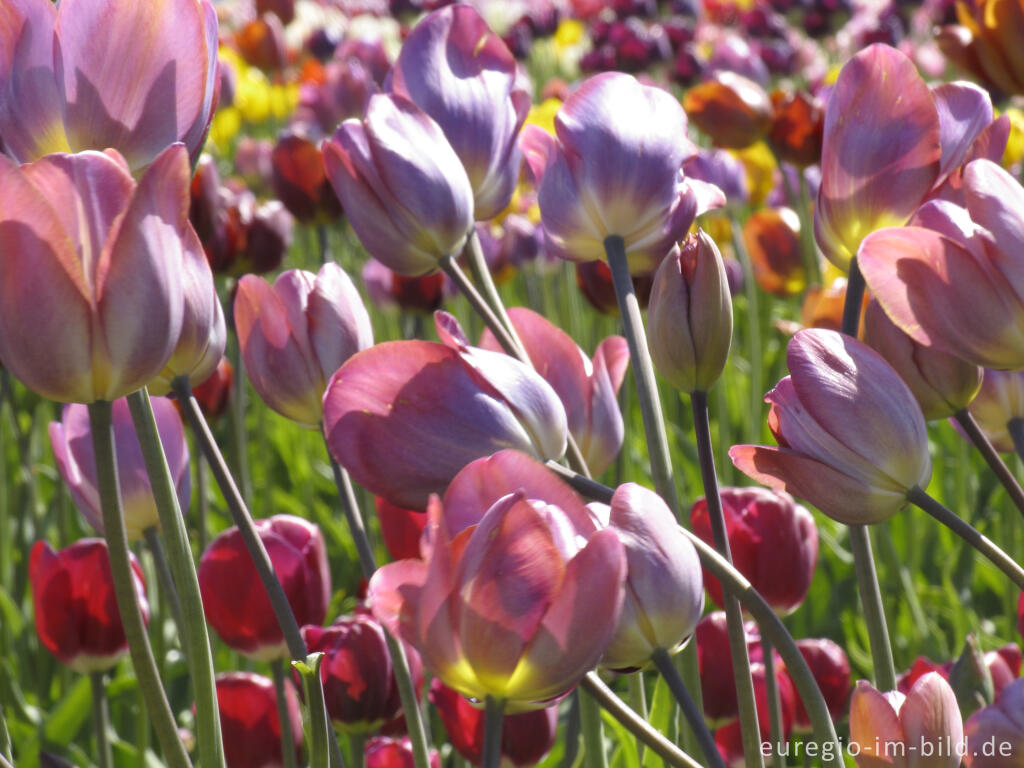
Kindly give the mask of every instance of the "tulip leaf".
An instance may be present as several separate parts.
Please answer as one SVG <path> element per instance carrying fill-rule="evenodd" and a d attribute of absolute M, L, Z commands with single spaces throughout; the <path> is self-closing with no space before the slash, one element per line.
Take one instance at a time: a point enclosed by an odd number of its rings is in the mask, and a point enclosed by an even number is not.
<path fill-rule="evenodd" d="M 674 742 L 675 736 L 675 721 L 676 703 L 668 686 L 662 677 L 658 676 L 654 688 L 649 711 L 649 721 L 652 727 Z M 643 761 L 644 768 L 660 768 L 663 764 L 662 758 L 658 757 L 652 750 L 645 750 Z"/>
<path fill-rule="evenodd" d="M 11 636 L 16 637 L 22 633 L 23 629 L 24 621 L 22 612 L 16 603 L 10 596 L 6 590 L 0 587 L 0 617 L 2 617 L 2 624 L 9 629 Z"/>
<path fill-rule="evenodd" d="M 67 694 L 46 720 L 44 731 L 45 738 L 50 743 L 64 747 L 72 743 L 85 722 L 89 719 L 91 710 L 91 694 L 90 681 L 87 676 L 80 676 Z"/>
<path fill-rule="evenodd" d="M 602 719 L 607 727 L 615 734 L 615 742 L 617 747 L 610 763 L 610 768 L 640 768 L 640 764 L 636 740 L 632 733 L 628 730 L 606 710 L 601 710 Z"/>

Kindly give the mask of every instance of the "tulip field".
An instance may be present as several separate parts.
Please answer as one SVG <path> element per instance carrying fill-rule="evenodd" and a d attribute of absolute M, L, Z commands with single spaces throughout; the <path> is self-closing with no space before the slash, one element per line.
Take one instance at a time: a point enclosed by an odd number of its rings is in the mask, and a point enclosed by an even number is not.
<path fill-rule="evenodd" d="M 58 0 L 0 0 L 0 768 L 660 768 L 1024 768 L 1024 0 Z"/>

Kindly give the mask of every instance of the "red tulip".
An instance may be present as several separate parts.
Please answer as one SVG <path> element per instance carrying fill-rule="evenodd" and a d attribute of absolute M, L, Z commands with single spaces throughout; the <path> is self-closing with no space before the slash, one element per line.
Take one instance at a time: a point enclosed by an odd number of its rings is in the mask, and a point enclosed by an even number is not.
<path fill-rule="evenodd" d="M 365 750 L 366 768 L 411 768 L 415 767 L 412 745 L 410 740 L 407 736 L 400 739 L 381 736 L 372 739 L 366 743 Z M 430 768 L 441 768 L 440 756 L 438 752 L 432 749 L 429 754 Z"/>
<path fill-rule="evenodd" d="M 227 768 L 280 768 L 284 765 L 281 728 L 273 682 L 265 677 L 250 673 L 234 672 L 216 675 L 216 689 Z M 291 684 L 286 681 L 286 703 L 294 741 L 296 762 L 300 762 L 303 737 L 302 721 L 297 698 Z"/>
<path fill-rule="evenodd" d="M 225 412 L 231 397 L 234 377 L 232 366 L 226 357 L 222 357 L 212 374 L 205 381 L 193 388 L 193 395 L 197 401 L 207 421 L 215 421 Z"/>
<path fill-rule="evenodd" d="M 406 509 L 396 506 L 380 497 L 376 497 L 376 509 L 382 537 L 392 560 L 413 559 L 418 557 L 420 540 L 428 519 L 424 512 Z"/>
<path fill-rule="evenodd" d="M 772 124 L 772 103 L 768 95 L 759 84 L 732 71 L 721 71 L 711 79 L 693 87 L 685 95 L 683 105 L 688 116 L 701 131 L 710 137 L 715 146 L 736 149 L 742 149 L 748 147 L 766 135 Z"/>
<path fill-rule="evenodd" d="M 779 709 L 782 726 L 782 744 L 776 745 L 771 742 L 771 722 L 768 701 L 766 668 L 762 662 L 753 662 L 750 667 L 754 690 L 761 742 L 771 744 L 773 750 L 785 747 L 793 728 L 795 705 L 797 698 L 795 687 L 784 669 L 776 666 L 775 676 L 779 699 Z M 719 728 L 715 734 L 715 742 L 726 765 L 730 768 L 743 768 L 747 763 L 743 756 L 742 733 L 739 721 L 735 720 Z"/>
<path fill-rule="evenodd" d="M 833 720 L 838 721 L 845 713 L 851 690 L 851 675 L 849 661 L 846 654 L 840 646 L 828 639 L 802 639 L 795 642 L 808 665 L 825 700 L 829 713 Z M 808 731 L 812 728 L 801 698 L 798 695 L 795 702 L 795 715 L 794 724 L 797 729 Z"/>
<path fill-rule="evenodd" d="M 575 262 L 576 280 L 577 286 L 590 304 L 601 313 L 609 315 L 616 315 L 620 312 L 609 267 L 606 261 Z M 632 280 L 640 308 L 647 309 L 653 282 L 653 274 L 633 275 Z"/>
<path fill-rule="evenodd" d="M 735 679 L 729 647 L 729 636 L 724 610 L 706 614 L 698 623 L 695 630 L 704 714 L 712 723 L 730 720 L 738 716 L 738 709 Z M 748 652 L 753 655 L 760 650 L 760 635 L 755 622 L 745 622 L 744 630 Z"/>
<path fill-rule="evenodd" d="M 238 652 L 259 660 L 289 658 L 280 627 L 248 551 L 237 528 L 231 528 L 216 537 L 203 554 L 198 569 L 198 577 L 206 618 L 224 642 Z M 331 582 L 323 537 L 315 525 L 294 516 L 279 515 L 254 522 L 297 621 L 301 625 L 321 625 L 325 619 L 331 595 Z"/>
<path fill-rule="evenodd" d="M 275 195 L 298 221 L 305 223 L 324 223 L 341 216 L 341 205 L 326 175 L 323 158 L 316 144 L 308 138 L 298 133 L 285 133 L 279 137 L 272 154 L 272 182 Z"/>
<path fill-rule="evenodd" d="M 129 651 L 117 605 L 106 543 L 100 539 L 84 539 L 56 553 L 45 541 L 35 542 L 29 558 L 29 577 L 32 587 L 36 629 L 42 644 L 61 661 L 82 674 L 105 671 L 113 667 Z M 149 611 L 142 568 L 132 554 L 131 561 L 134 585 L 143 619 L 148 625 Z"/>

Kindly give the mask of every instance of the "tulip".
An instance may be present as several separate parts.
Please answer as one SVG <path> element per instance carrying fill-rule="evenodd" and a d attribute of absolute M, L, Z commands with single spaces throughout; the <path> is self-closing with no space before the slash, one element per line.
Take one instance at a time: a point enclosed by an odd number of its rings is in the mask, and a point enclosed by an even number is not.
<path fill-rule="evenodd" d="M 624 338 L 617 336 L 607 337 L 599 345 L 591 361 L 566 333 L 535 312 L 524 308 L 511 308 L 508 313 L 534 368 L 554 389 L 565 409 L 569 431 L 575 440 L 592 475 L 599 476 L 610 466 L 621 447 L 624 434 L 623 420 L 616 396 L 621 386 L 629 360 L 627 344 Z M 500 346 L 489 331 L 485 331 L 480 344 L 483 349 L 499 351 Z"/>
<path fill-rule="evenodd" d="M 858 681 L 850 702 L 850 743 L 859 747 L 855 760 L 859 768 L 873 768 L 884 765 L 896 768 L 956 768 L 960 764 L 963 751 L 963 723 L 954 693 L 947 682 L 937 673 L 928 673 L 916 682 L 906 696 L 896 691 L 881 693 L 865 681 Z"/>
<path fill-rule="evenodd" d="M 729 636 L 725 611 L 717 611 L 705 615 L 698 623 L 695 630 L 704 716 L 711 722 L 726 721 L 738 717 L 738 708 L 735 677 L 729 647 Z M 749 655 L 754 656 L 761 650 L 760 635 L 755 622 L 744 622 L 744 635 Z M 759 723 L 768 721 L 759 717 Z"/>
<path fill-rule="evenodd" d="M 800 223 L 796 213 L 788 208 L 764 208 L 755 211 L 749 216 L 743 226 L 743 238 L 749 254 L 754 278 L 761 289 L 768 293 L 784 297 L 801 292 L 807 283 L 801 250 Z"/>
<path fill-rule="evenodd" d="M 904 695 L 909 694 L 911 687 L 924 675 L 935 672 L 948 681 L 950 672 L 954 663 L 950 661 L 940 664 L 934 662 L 926 656 L 918 656 L 909 669 L 897 678 L 897 690 Z"/>
<path fill-rule="evenodd" d="M 281 725 L 273 683 L 267 677 L 243 672 L 217 674 L 216 688 L 225 756 L 227 768 L 279 768 L 283 767 Z M 286 682 L 286 705 L 294 741 L 296 762 L 300 762 L 303 733 L 301 714 L 294 689 Z"/>
<path fill-rule="evenodd" d="M 533 766 L 540 762 L 554 745 L 558 721 L 558 706 L 551 706 L 542 709 L 507 716 L 502 720 L 501 739 L 502 766 Z M 456 752 L 475 766 L 481 765 L 484 736 L 484 713 L 453 689 L 447 687 L 438 679 L 433 679 L 428 695 L 439 714 L 450 741 Z"/>
<path fill-rule="evenodd" d="M 768 95 L 758 83 L 732 71 L 717 72 L 713 78 L 692 88 L 686 93 L 683 103 L 686 113 L 702 132 L 708 135 L 716 146 L 735 149 L 748 147 L 766 135 L 772 124 L 772 103 Z"/>
<path fill-rule="evenodd" d="M 310 653 L 321 652 L 325 653 L 320 670 L 328 716 L 338 729 L 354 733 L 366 733 L 374 731 L 401 713 L 401 703 L 383 628 L 373 617 L 362 609 L 353 615 L 340 618 L 327 628 L 311 625 L 302 628 L 302 636 Z M 418 661 L 414 652 L 408 655 L 413 670 L 413 678 L 419 677 Z"/>
<path fill-rule="evenodd" d="M 805 294 L 801 310 L 801 317 L 804 327 L 840 331 L 848 281 L 846 277 L 838 277 L 825 287 L 812 286 Z M 870 299 L 865 291 L 861 304 L 861 309 L 858 327 L 862 326 L 865 312 Z"/>
<path fill-rule="evenodd" d="M 234 319 L 246 371 L 256 391 L 273 410 L 301 424 L 314 427 L 323 419 L 322 401 L 328 382 L 338 368 L 354 354 L 372 345 L 372 330 L 368 314 L 356 289 L 348 275 L 335 263 L 327 263 L 315 274 L 301 270 L 290 270 L 280 275 L 272 287 L 259 277 L 245 276 L 240 280 L 234 304 Z"/>
<path fill-rule="evenodd" d="M 354 56 L 331 60 L 324 66 L 322 82 L 305 82 L 300 87 L 299 103 L 293 119 L 297 122 L 314 126 L 319 133 L 330 136 L 342 120 L 353 118 L 361 118 L 371 95 L 379 91 L 373 75 L 366 63 Z"/>
<path fill-rule="evenodd" d="M 226 410 L 231 397 L 234 376 L 232 366 L 226 357 L 222 357 L 212 374 L 202 383 L 195 387 L 192 391 L 193 396 L 197 401 L 204 416 L 209 423 L 220 418 Z"/>
<path fill-rule="evenodd" d="M 414 768 L 415 765 L 411 740 L 407 737 L 399 739 L 382 736 L 374 738 L 367 742 L 364 751 L 366 768 Z M 436 750 L 431 749 L 429 754 L 430 768 L 441 768 L 440 755 Z"/>
<path fill-rule="evenodd" d="M 622 607 L 626 566 L 625 550 L 614 530 L 601 530 L 581 500 L 543 466 L 515 451 L 504 451 L 469 464 L 453 479 L 442 501 L 433 496 L 428 511 L 428 529 L 421 547 L 422 560 L 406 560 L 383 566 L 370 580 L 368 601 L 376 617 L 419 651 L 427 670 L 464 696 L 482 700 L 489 696 L 503 701 L 508 714 L 542 708 L 569 691 L 600 659 L 612 637 Z"/>
<path fill-rule="evenodd" d="M 371 96 L 363 120 L 346 120 L 323 148 L 325 169 L 360 240 L 370 254 L 401 275 L 419 276 L 436 270 L 441 259 L 460 252 L 473 226 L 473 190 L 465 170 L 437 123 L 411 101 L 396 94 Z"/>
<path fill-rule="evenodd" d="M 945 56 L 972 74 L 988 87 L 1006 96 L 1024 94 L 1024 58 L 1021 54 L 1019 40 L 1013 33 L 1024 25 L 1024 9 L 1017 0 L 974 0 L 956 6 L 958 25 L 943 28 L 936 39 Z"/>
<path fill-rule="evenodd" d="M 715 185 L 724 193 L 727 204 L 734 208 L 740 207 L 749 202 L 749 190 L 746 171 L 742 163 L 734 154 L 722 149 L 699 149 L 697 154 L 684 163 L 684 171 L 688 177 Z"/>
<path fill-rule="evenodd" d="M 36 630 L 42 644 L 61 661 L 80 674 L 108 671 L 129 651 L 116 601 L 106 542 L 99 539 L 82 539 L 65 549 L 56 552 L 44 541 L 35 542 L 29 557 L 29 578 L 32 588 Z M 140 566 L 132 554 L 131 561 L 134 586 L 143 620 L 148 625 L 149 613 L 144 576 Z"/>
<path fill-rule="evenodd" d="M 288 652 L 278 621 L 239 530 L 233 527 L 216 537 L 202 555 L 197 574 L 207 620 L 229 647 L 252 658 L 263 661 L 288 658 Z M 290 515 L 278 515 L 254 523 L 298 623 L 321 625 L 326 615 L 331 595 L 331 581 L 322 534 L 314 524 Z"/>
<path fill-rule="evenodd" d="M 748 488 L 722 488 L 720 493 L 726 530 L 734 565 L 778 614 L 786 615 L 797 609 L 806 597 L 814 573 L 818 552 L 817 529 L 812 515 L 787 494 L 752 487 Z M 690 515 L 692 530 L 707 543 L 714 543 L 706 499 L 701 498 L 694 503 Z M 705 570 L 704 583 L 716 605 L 724 606 L 721 584 Z"/>
<path fill-rule="evenodd" d="M 982 382 L 982 369 L 953 355 L 919 344 L 897 327 L 886 315 L 877 301 L 872 301 L 865 313 L 864 340 L 896 370 L 912 392 L 927 420 L 934 420 L 948 418 L 967 408 L 978 392 Z"/>
<path fill-rule="evenodd" d="M 819 163 L 821 158 L 824 126 L 824 107 L 815 96 L 803 91 L 788 93 L 776 89 L 771 96 L 773 114 L 768 140 L 774 151 L 781 161 L 803 168 Z"/>
<path fill-rule="evenodd" d="M 1006 687 L 994 704 L 978 711 L 970 716 L 964 726 L 967 747 L 964 756 L 967 768 L 1019 768 L 1024 762 L 1024 680 L 1017 680 Z"/>
<path fill-rule="evenodd" d="M 1024 244 L 1024 189 L 1012 176 L 990 160 L 980 159 L 968 163 L 963 172 L 964 208 L 937 200 L 920 209 L 910 226 L 880 230 L 864 240 L 858 259 L 869 287 L 892 321 L 921 345 L 931 346 L 986 368 L 1011 370 L 1024 367 L 1024 260 L 1021 255 Z M 948 311 L 959 306 L 965 311 Z"/>
<path fill-rule="evenodd" d="M 828 639 L 802 639 L 795 642 L 808 665 L 821 692 L 833 720 L 838 721 L 846 711 L 846 706 L 850 696 L 851 676 L 849 661 L 846 654 L 840 646 Z M 797 696 L 795 701 L 794 724 L 797 729 L 807 731 L 811 730 L 811 724 L 801 698 Z"/>
<path fill-rule="evenodd" d="M 380 497 L 376 497 L 376 510 L 382 538 L 392 560 L 416 558 L 419 552 L 419 542 L 427 521 L 425 512 L 403 509 L 392 504 Z"/>
<path fill-rule="evenodd" d="M 78 509 L 95 530 L 102 534 L 104 530 L 100 494 L 88 407 L 80 404 L 66 404 L 63 409 L 61 421 L 50 422 L 49 435 L 59 470 Z M 119 489 L 127 537 L 131 541 L 140 540 L 146 529 L 159 526 L 159 514 L 127 400 L 121 399 L 112 404 L 112 418 Z M 184 512 L 189 508 L 190 492 L 189 452 L 181 419 L 173 401 L 162 397 L 153 397 L 151 402 L 161 443 L 176 490 L 180 507 Z"/>
<path fill-rule="evenodd" d="M 217 53 L 218 28 L 215 10 L 209 0 L 170 0 L 141 4 L 128 0 L 76 0 L 55 6 L 46 0 L 7 3 L 0 12 L 0 81 L 5 85 L 0 101 L 0 130 L 7 155 L 23 164 L 57 152 L 116 149 L 134 172 L 149 166 L 168 146 L 182 141 L 193 159 L 199 156 L 215 106 L 219 81 Z"/>
<path fill-rule="evenodd" d="M 780 447 L 733 446 L 728 453 L 734 464 L 747 475 L 775 489 L 786 490 L 810 502 L 827 515 L 847 524 L 870 524 L 888 519 L 906 505 L 906 495 L 916 487 L 926 487 L 931 474 L 925 421 L 913 395 L 894 370 L 879 355 L 862 343 L 838 332 L 813 329 L 799 332 L 791 339 L 786 353 L 791 375 L 781 380 L 765 399 L 771 406 L 767 422 Z"/>
<path fill-rule="evenodd" d="M 732 302 L 724 263 L 715 242 L 699 229 L 670 253 L 662 263 L 655 276 L 648 313 L 647 336 L 652 360 L 657 371 L 682 392 L 707 391 L 721 375 L 727 361 L 732 335 Z"/>
<path fill-rule="evenodd" d="M 287 63 L 283 27 L 279 18 L 273 14 L 265 14 L 246 23 L 234 36 L 234 46 L 247 64 L 270 73 L 283 70 Z"/>
<path fill-rule="evenodd" d="M 1016 420 L 1024 419 L 1024 371 L 997 371 L 986 369 L 983 374 L 981 386 L 977 394 L 968 407 L 970 413 L 998 453 L 1013 453 L 1016 447 L 1010 429 L 1010 423 Z"/>
<path fill-rule="evenodd" d="M 53 155 L 21 167 L 0 155 L 0 246 L 4 254 L 4 279 L 0 288 L 0 361 L 29 388 L 47 398 L 67 402 L 113 401 L 144 386 L 162 371 L 180 339 L 183 307 L 182 271 L 186 251 L 194 237 L 187 219 L 189 171 L 184 147 L 175 144 L 154 161 L 136 185 L 117 152 Z"/>
<path fill-rule="evenodd" d="M 474 8 L 462 4 L 442 8 L 424 17 L 406 37 L 385 87 L 413 102 L 438 124 L 464 167 L 473 191 L 474 219 L 489 220 L 509 205 L 519 176 L 521 153 L 516 144 L 516 138 L 529 110 L 531 98 L 517 78 L 517 63 L 499 36 L 494 34 Z"/>
<path fill-rule="evenodd" d="M 788 672 L 776 667 L 775 676 L 782 730 L 781 735 L 782 742 L 777 745 L 771 742 L 771 719 L 768 701 L 767 672 L 765 665 L 760 662 L 755 662 L 750 665 L 754 690 L 761 742 L 771 744 L 773 751 L 785 747 L 793 728 L 795 707 L 798 698 Z M 715 741 L 724 762 L 730 768 L 742 768 L 747 764 L 743 756 L 742 731 L 739 720 L 734 720 L 719 728 L 715 734 Z"/>
<path fill-rule="evenodd" d="M 575 261 L 605 259 L 605 238 L 622 237 L 633 275 L 651 273 L 701 212 L 724 204 L 724 195 L 714 186 L 684 177 L 682 166 L 697 150 L 686 137 L 687 117 L 681 106 L 667 91 L 642 85 L 632 76 L 611 72 L 588 78 L 563 104 L 555 118 L 556 138 L 534 125 L 525 127 L 520 140 L 533 173 L 539 181 L 539 202 L 548 251 L 555 256 Z"/>
<path fill-rule="evenodd" d="M 396 306 L 407 312 L 431 314 L 442 307 L 449 291 L 454 286 L 443 272 L 438 272 L 418 277 L 409 277 L 397 274 L 380 262 L 371 257 L 364 264 L 362 272 L 362 280 L 368 296 L 377 307 L 382 309 Z"/>
<path fill-rule="evenodd" d="M 646 664 L 656 650 L 664 650 L 671 654 L 679 650 L 692 634 L 703 610 L 704 598 L 699 559 L 693 546 L 679 529 L 674 516 L 660 496 L 634 483 L 627 483 L 617 488 L 611 500 L 608 528 L 618 535 L 625 549 L 627 563 L 626 594 L 618 626 L 602 660 L 602 667 L 618 670 L 636 669 Z"/>
<path fill-rule="evenodd" d="M 473 460 L 510 446 L 541 459 L 559 459 L 567 444 L 566 414 L 555 390 L 530 367 L 503 354 L 470 346 L 453 317 L 439 312 L 435 317 L 443 344 L 419 341 L 384 342 L 358 354 L 337 371 L 324 397 L 324 431 L 332 456 L 364 487 L 398 506 L 423 511 L 431 493 L 442 493 L 457 472 Z"/>
<path fill-rule="evenodd" d="M 303 223 L 324 223 L 338 218 L 341 214 L 340 203 L 325 173 L 323 158 L 315 143 L 300 133 L 290 132 L 279 137 L 272 154 L 272 182 L 275 197 L 282 202 L 295 219 Z"/>
<path fill-rule="evenodd" d="M 595 309 L 603 314 L 615 316 L 620 313 L 609 266 L 605 261 L 575 262 L 576 280 L 577 286 L 585 298 Z M 647 308 L 653 283 L 653 275 L 632 275 L 634 291 L 641 309 Z"/>

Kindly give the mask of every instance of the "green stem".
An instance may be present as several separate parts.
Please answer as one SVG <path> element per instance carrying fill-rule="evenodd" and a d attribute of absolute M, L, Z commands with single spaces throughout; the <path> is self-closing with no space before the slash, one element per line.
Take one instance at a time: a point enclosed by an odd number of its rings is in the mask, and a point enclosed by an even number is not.
<path fill-rule="evenodd" d="M 582 694 L 580 689 L 584 686 L 581 685 L 571 692 L 570 699 L 570 704 L 567 714 L 563 734 L 564 750 L 560 768 L 573 768 L 579 753 L 579 745 L 581 730 L 579 707 L 579 699 Z"/>
<path fill-rule="evenodd" d="M 292 724 L 288 704 L 286 688 L 286 677 L 283 659 L 274 659 L 270 663 L 275 692 L 281 735 L 281 743 L 284 768 L 296 768 L 295 745 L 295 739 L 292 729 Z"/>
<path fill-rule="evenodd" d="M 708 764 L 712 768 L 725 768 L 724 763 L 702 714 L 698 709 L 690 695 L 685 684 L 675 668 L 669 655 L 664 649 L 656 649 L 652 656 L 652 660 L 668 686 L 679 705 L 692 729 L 697 736 L 698 742 Z"/>
<path fill-rule="evenodd" d="M 170 768 L 193 768 L 178 732 L 176 723 L 161 682 L 137 601 L 122 512 L 112 431 L 111 404 L 105 401 L 98 401 L 88 406 L 105 534 L 107 542 L 116 598 L 138 684 L 144 695 L 146 706 L 165 759 Z"/>
<path fill-rule="evenodd" d="M 1001 483 L 1014 504 L 1020 512 L 1024 515 L 1024 491 L 969 411 L 965 408 L 955 413 L 954 417 Z M 1020 438 L 1024 438 L 1024 434 L 1020 434 L 1021 428 L 1024 424 L 1020 419 L 1012 419 L 1008 425 L 1015 445 L 1019 451 L 1024 445 L 1024 439 L 1018 442 L 1018 437 L 1014 435 L 1014 422 L 1018 422 L 1016 431 Z"/>
<path fill-rule="evenodd" d="M 326 264 L 332 260 L 328 240 L 328 234 L 326 225 L 319 223 L 316 227 L 316 232 L 320 261 L 322 265 Z"/>
<path fill-rule="evenodd" d="M 310 736 L 309 741 L 309 768 L 342 768 L 339 749 L 337 753 L 329 748 L 329 733 L 333 732 L 327 716 L 320 672 L 323 653 L 317 652 L 307 656 L 304 661 L 296 660 L 292 661 L 292 666 L 300 675 L 303 682 L 309 717 Z"/>
<path fill-rule="evenodd" d="M 763 407 L 764 386 L 762 378 L 764 365 L 763 360 L 761 324 L 758 287 L 754 278 L 752 264 L 742 233 L 742 227 L 734 214 L 730 219 L 734 250 L 744 272 L 744 293 L 746 298 L 748 355 L 750 383 L 750 399 L 749 410 L 751 422 L 756 425 L 761 420 L 757 418 Z"/>
<path fill-rule="evenodd" d="M 800 236 L 806 274 L 807 285 L 821 285 L 822 279 L 819 260 L 813 230 L 813 219 L 811 215 L 811 204 L 807 182 L 802 170 L 799 170 L 800 203 L 797 207 L 797 213 L 800 223 Z"/>
<path fill-rule="evenodd" d="M 483 298 L 497 318 L 506 330 L 510 338 L 519 351 L 515 356 L 524 362 L 528 361 L 525 348 L 505 308 L 493 279 L 492 275 L 484 257 L 478 234 L 474 228 L 468 238 L 463 253 L 474 281 L 482 290 Z"/>
<path fill-rule="evenodd" d="M 908 500 L 925 511 L 960 537 L 1002 571 L 1019 589 L 1024 590 L 1024 569 L 1000 548 L 968 523 L 921 489 L 916 486 L 907 495 Z"/>
<path fill-rule="evenodd" d="M 196 525 L 198 538 L 199 552 L 205 552 L 209 542 L 209 499 L 207 483 L 207 465 L 204 455 L 201 451 L 194 456 L 193 460 L 196 470 L 197 506 L 197 516 Z"/>
<path fill-rule="evenodd" d="M 597 701 L 584 690 L 579 697 L 580 718 L 584 749 L 584 762 L 587 768 L 607 768 L 608 764 L 604 744 L 604 735 L 600 707 Z"/>
<path fill-rule="evenodd" d="M 351 765 L 355 768 L 365 768 L 366 763 L 365 754 L 366 734 L 355 732 L 348 735 L 350 750 L 350 759 Z"/>
<path fill-rule="evenodd" d="M 734 671 L 743 747 L 747 765 L 763 768 L 764 763 L 761 748 L 760 729 L 741 606 L 735 595 L 723 592 L 723 599 L 726 615 L 731 659 Z M 726 562 L 732 566 L 730 546 L 719 491 L 711 438 L 706 392 L 699 390 L 690 393 L 698 455 L 708 514 L 715 548 Z"/>
<path fill-rule="evenodd" d="M 181 600 L 183 642 L 195 689 L 198 751 L 203 768 L 223 768 L 225 763 L 211 649 L 194 561 L 171 473 L 167 464 L 148 392 L 144 387 L 127 398 L 158 511 L 163 537 L 166 541 L 170 569 Z"/>
<path fill-rule="evenodd" d="M 181 604 L 159 534 L 158 530 L 154 525 L 143 531 L 143 537 L 152 557 L 161 593 L 170 608 L 179 636 L 184 636 L 184 623 Z"/>
<path fill-rule="evenodd" d="M 643 673 L 641 669 L 631 674 L 627 675 L 627 682 L 631 708 L 636 712 L 645 720 L 649 718 L 646 696 Z M 644 756 L 644 746 L 641 741 L 637 741 L 637 756 L 638 760 L 642 765 Z"/>
<path fill-rule="evenodd" d="M 861 310 L 865 287 L 865 282 L 855 256 L 850 263 L 841 324 L 841 329 L 844 334 L 857 338 L 859 333 Z"/>
<path fill-rule="evenodd" d="M 245 369 L 236 333 L 236 343 L 231 345 L 232 355 L 231 363 L 234 371 L 233 390 L 228 415 L 232 438 L 234 473 L 238 479 L 243 498 L 247 503 L 252 497 L 248 461 L 248 444 L 245 421 L 247 392 Z"/>
<path fill-rule="evenodd" d="M 332 456 L 328 446 L 327 451 L 343 512 L 356 548 L 362 572 L 368 583 L 370 578 L 377 569 L 375 559 L 358 505 L 350 477 L 346 470 L 342 468 Z"/>
<path fill-rule="evenodd" d="M 485 699 L 484 733 L 481 762 L 481 768 L 500 768 L 501 760 L 502 725 L 503 721 L 505 702 L 488 695 Z"/>
<path fill-rule="evenodd" d="M 439 266 L 453 281 L 470 304 L 475 313 L 479 315 L 505 352 L 521 361 L 526 354 L 517 345 L 504 325 L 458 264 L 454 257 L 450 255 L 441 260 Z"/>
<path fill-rule="evenodd" d="M 649 453 L 652 475 L 655 488 L 679 520 L 681 514 L 675 484 L 661 404 L 638 303 L 633 286 L 623 239 L 617 236 L 610 236 L 605 239 L 604 244 L 621 313 L 624 332 L 627 340 Z"/>
<path fill-rule="evenodd" d="M 113 761 L 108 731 L 109 727 L 109 716 L 104 679 L 104 673 L 97 671 L 90 674 L 94 726 L 96 734 L 97 763 L 100 768 L 112 768 Z"/>
<path fill-rule="evenodd" d="M 783 736 L 783 726 L 779 688 L 775 674 L 774 651 L 770 640 L 762 636 L 761 643 L 763 660 L 765 671 L 766 692 L 769 710 L 769 720 L 772 749 L 772 760 L 773 768 L 785 768 L 785 759 L 782 754 Z"/>

